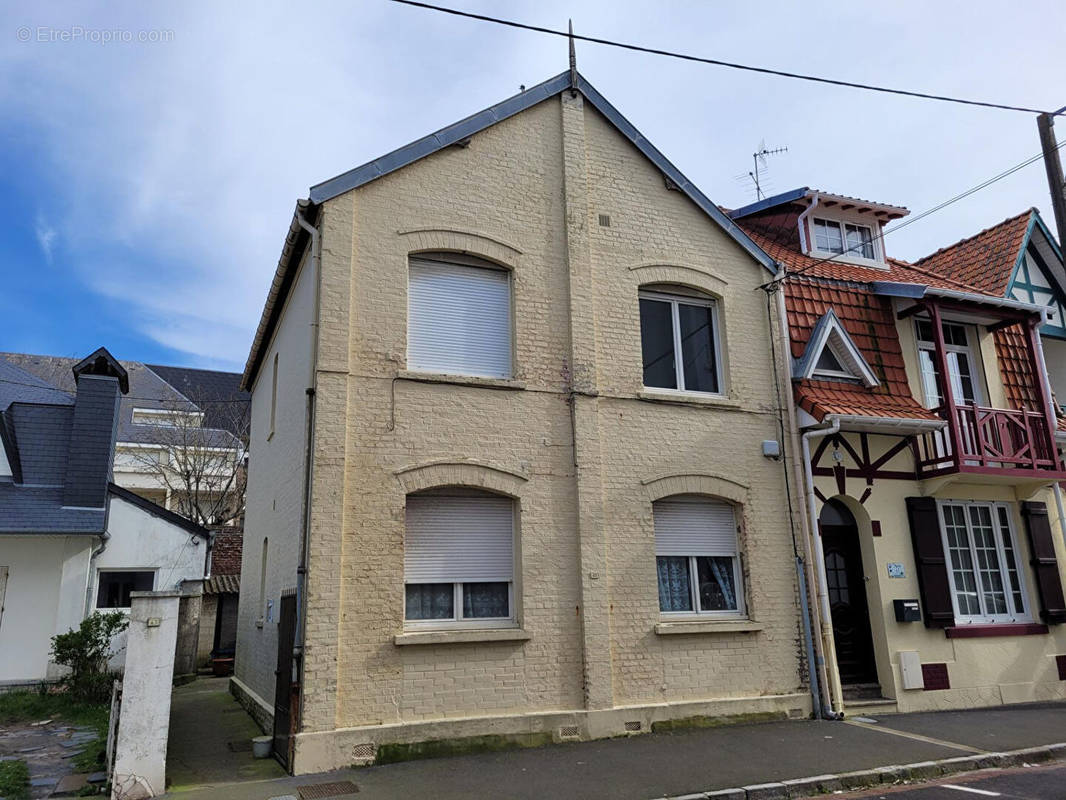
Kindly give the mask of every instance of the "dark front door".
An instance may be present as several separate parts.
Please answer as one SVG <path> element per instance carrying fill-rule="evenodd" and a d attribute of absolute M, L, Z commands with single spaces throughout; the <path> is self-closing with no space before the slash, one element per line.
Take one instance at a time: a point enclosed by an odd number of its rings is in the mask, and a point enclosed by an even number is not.
<path fill-rule="evenodd" d="M 820 526 L 824 549 L 826 578 L 833 626 L 837 663 L 842 684 L 876 683 L 877 679 L 861 555 L 857 527 L 853 525 L 836 525 L 824 523 Z"/>
<path fill-rule="evenodd" d="M 294 724 L 297 717 L 298 686 L 293 667 L 293 649 L 295 641 L 296 615 L 296 597 L 294 593 L 281 595 L 280 601 L 278 627 L 278 642 L 273 730 L 273 751 L 275 758 L 291 773 Z"/>

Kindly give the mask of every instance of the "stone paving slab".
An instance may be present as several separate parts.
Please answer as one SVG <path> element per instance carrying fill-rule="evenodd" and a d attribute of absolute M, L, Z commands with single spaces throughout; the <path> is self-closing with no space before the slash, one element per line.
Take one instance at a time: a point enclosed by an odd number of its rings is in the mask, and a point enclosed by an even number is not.
<path fill-rule="evenodd" d="M 51 721 L 39 721 L 35 723 L 0 725 L 0 760 L 19 759 L 25 761 L 30 773 L 31 785 L 30 796 L 35 799 L 48 797 L 61 780 L 72 772 L 70 760 L 82 751 L 88 743 L 96 740 L 96 733 L 90 729 L 58 724 Z"/>

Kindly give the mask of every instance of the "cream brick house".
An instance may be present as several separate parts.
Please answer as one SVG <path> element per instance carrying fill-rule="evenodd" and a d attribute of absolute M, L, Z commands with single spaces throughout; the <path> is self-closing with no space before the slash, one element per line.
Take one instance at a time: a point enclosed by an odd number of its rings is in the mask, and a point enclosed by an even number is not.
<path fill-rule="evenodd" d="M 492 734 L 521 743 L 629 734 L 680 718 L 742 714 L 805 716 L 810 713 L 796 565 L 780 439 L 775 373 L 787 383 L 787 368 L 773 362 L 771 336 L 781 325 L 758 287 L 771 278 L 776 264 L 675 168 L 579 74 L 558 76 L 418 142 L 317 186 L 297 207 L 244 374 L 253 404 L 246 529 L 256 534 L 244 547 L 235 693 L 275 732 L 278 754 L 299 774 L 369 760 L 381 745 Z"/>

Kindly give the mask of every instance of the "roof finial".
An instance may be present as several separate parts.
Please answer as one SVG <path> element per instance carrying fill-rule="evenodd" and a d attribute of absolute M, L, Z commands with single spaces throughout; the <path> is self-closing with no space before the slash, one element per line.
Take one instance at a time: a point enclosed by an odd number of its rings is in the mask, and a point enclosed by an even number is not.
<path fill-rule="evenodd" d="M 569 60 L 570 80 L 571 96 L 576 97 L 577 80 L 578 76 L 576 62 L 576 55 L 572 19 L 569 19 Z"/>

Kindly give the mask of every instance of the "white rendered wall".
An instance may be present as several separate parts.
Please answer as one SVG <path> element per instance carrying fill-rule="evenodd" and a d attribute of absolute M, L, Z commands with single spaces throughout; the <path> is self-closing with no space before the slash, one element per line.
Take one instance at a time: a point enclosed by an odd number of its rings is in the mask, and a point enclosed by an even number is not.
<path fill-rule="evenodd" d="M 52 635 L 66 631 L 80 622 L 85 600 L 85 582 L 90 551 L 100 540 L 93 536 L 68 537 L 62 536 L 29 535 L 0 537 L 0 566 L 8 566 L 8 577 L 0 628 L 0 683 L 36 682 L 54 676 L 54 670 L 49 668 L 50 639 Z"/>
<path fill-rule="evenodd" d="M 307 389 L 310 379 L 311 330 L 314 287 L 305 257 L 272 341 L 266 350 L 257 379 L 252 389 L 249 460 L 237 645 L 234 676 L 264 705 L 272 708 L 276 668 L 278 607 L 281 591 L 295 587 L 299 553 L 306 432 Z M 270 425 L 274 354 L 278 354 L 278 382 L 273 433 Z M 263 539 L 268 538 L 265 591 L 261 594 Z"/>
<path fill-rule="evenodd" d="M 1066 340 L 1058 339 L 1045 335 L 1042 339 L 1046 365 L 1057 401 L 1061 405 L 1066 406 Z"/>

